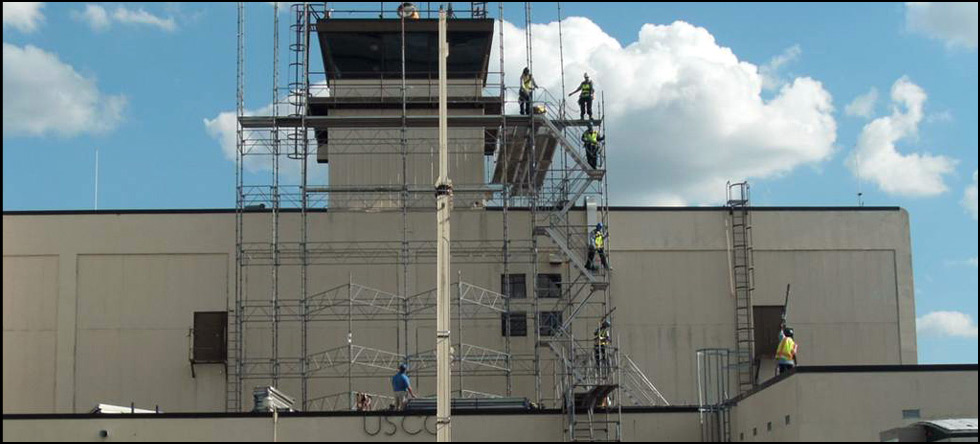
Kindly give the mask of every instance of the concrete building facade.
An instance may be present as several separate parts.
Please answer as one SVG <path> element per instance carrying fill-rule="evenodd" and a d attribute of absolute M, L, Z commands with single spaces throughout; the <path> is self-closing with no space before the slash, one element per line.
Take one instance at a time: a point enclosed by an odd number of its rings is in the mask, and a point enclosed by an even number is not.
<path fill-rule="evenodd" d="M 4 214 L 4 390 L 3 413 L 85 413 L 97 403 L 155 406 L 166 412 L 224 412 L 223 393 L 227 376 L 223 365 L 196 366 L 192 376 L 189 333 L 195 313 L 232 310 L 234 286 L 234 213 L 190 211 L 186 212 L 15 213 Z M 914 302 L 908 220 L 904 210 L 884 209 L 760 209 L 755 212 L 757 278 L 756 305 L 781 306 L 787 282 L 795 287 L 788 320 L 798 330 L 802 365 L 916 365 Z M 734 310 L 730 294 L 724 209 L 623 209 L 610 212 L 617 230 L 611 240 L 612 298 L 616 305 L 615 334 L 620 345 L 674 406 L 697 404 L 695 352 L 705 348 L 733 348 Z M 328 288 L 352 279 L 375 288 L 394 288 L 398 270 L 380 258 L 317 266 L 311 280 L 313 288 Z M 314 230 L 327 239 L 369 240 L 384 237 L 387 222 L 385 213 L 330 212 L 314 215 Z M 458 240 L 499 241 L 499 211 L 467 210 L 454 213 Z M 462 251 L 454 268 L 466 281 L 495 290 L 501 285 L 500 265 Z M 391 348 L 396 342 L 390 322 L 373 321 L 354 327 L 357 342 Z M 474 319 L 461 333 L 493 348 L 502 345 L 500 319 Z M 311 334 L 320 348 L 346 344 L 347 322 L 326 323 Z M 434 275 L 428 251 L 418 251 L 412 277 L 424 288 Z M 470 388 L 488 393 L 504 393 L 504 380 L 498 374 L 463 382 Z M 424 240 L 434 236 L 428 213 L 413 214 L 412 235 Z M 514 395 L 535 399 L 533 385 L 527 376 L 514 375 Z M 387 377 L 359 381 L 356 390 L 387 394 Z M 343 392 L 347 380 L 317 380 L 317 393 Z M 512 338 L 516 354 L 531 352 L 533 338 Z M 412 349 L 429 350 L 425 335 L 409 338 Z M 421 375 L 415 383 L 423 394 L 433 389 L 430 378 Z M 250 344 L 255 355 L 262 355 L 263 339 L 257 336 Z M 284 344 L 298 340 L 299 332 L 286 327 Z M 252 279 L 253 294 L 262 294 L 267 283 Z M 423 319 L 411 326 L 420 332 L 433 327 Z M 286 272 L 283 294 L 295 288 Z M 287 393 L 295 389 L 288 380 L 280 387 Z M 767 380 L 772 370 L 763 368 L 759 380 Z M 293 215 L 285 214 L 283 226 L 290 227 Z"/>
<path fill-rule="evenodd" d="M 435 344 L 435 320 L 425 300 L 436 279 L 435 166 L 434 21 L 333 19 L 327 10 L 312 24 L 309 4 L 297 4 L 295 34 L 288 91 L 271 116 L 239 116 L 237 210 L 5 212 L 3 216 L 3 440 L 429 441 L 432 415 L 353 411 L 352 394 L 373 393 L 383 409 L 392 373 L 401 360 L 424 364 L 410 371 L 416 391 L 426 397 L 435 393 L 435 373 L 424 365 Z M 932 418 L 976 415 L 976 385 L 976 367 L 917 368 L 915 301 L 908 213 L 898 208 L 750 208 L 747 187 L 732 208 L 609 208 L 604 148 L 584 144 L 585 129 L 606 121 L 567 120 L 564 105 L 538 99 L 532 116 L 508 116 L 510 91 L 502 79 L 496 95 L 488 71 L 494 26 L 483 9 L 482 18 L 450 21 L 449 141 L 455 204 L 452 214 L 452 273 L 458 294 L 451 334 L 458 354 L 484 350 L 482 371 L 463 371 L 464 359 L 457 359 L 452 379 L 455 395 L 527 399 L 528 409 L 456 411 L 456 440 L 547 441 L 581 438 L 572 397 L 618 388 L 619 377 L 576 378 L 576 367 L 593 367 L 591 338 L 602 320 L 611 320 L 618 373 L 627 361 L 656 387 L 667 405 L 626 408 L 610 436 L 631 441 L 695 441 L 705 437 L 699 350 L 739 350 L 737 363 L 753 354 L 757 362 L 723 369 L 739 378 L 720 389 L 727 428 L 736 440 L 874 439 L 881 431 L 908 425 L 905 410 Z M 800 370 L 775 379 L 772 358 L 788 284 L 794 288 L 786 314 L 800 344 Z M 269 386 L 301 400 L 302 410 L 277 416 L 245 413 L 252 387 Z M 606 249 L 613 269 L 599 272 L 585 265 L 589 232 L 600 222 L 607 226 Z M 496 298 L 508 294 L 507 309 L 463 316 L 463 284 Z M 309 75 L 310 40 L 317 33 L 331 94 L 315 95 Z M 87 413 L 100 404 L 137 407 L 166 413 L 117 417 Z M 367 363 L 374 371 L 355 374 L 352 356 L 362 349 L 390 352 Z M 301 184 L 282 184 L 279 161 L 302 165 Z M 245 171 L 249 153 L 273 165 L 271 179 Z M 838 409 L 837 402 L 849 398 L 886 400 L 887 406 L 864 402 Z M 380 304 L 403 304 L 386 311 L 354 298 L 355 289 Z M 591 414 L 604 396 L 592 396 L 588 426 L 593 433 Z M 239 95 L 244 96 L 240 48 Z M 574 358 L 578 340 L 587 356 Z"/>

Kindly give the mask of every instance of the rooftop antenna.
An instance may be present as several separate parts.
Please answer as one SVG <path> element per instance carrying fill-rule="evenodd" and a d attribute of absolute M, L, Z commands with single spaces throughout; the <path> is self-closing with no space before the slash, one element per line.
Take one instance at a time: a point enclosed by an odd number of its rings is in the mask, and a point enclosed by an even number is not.
<path fill-rule="evenodd" d="M 856 179 L 858 207 L 864 207 L 864 200 L 863 181 L 861 176 L 862 172 L 861 168 L 862 160 L 860 151 L 858 151 L 855 156 L 855 160 L 856 168 L 855 166 L 856 173 L 855 175 Z"/>
<path fill-rule="evenodd" d="M 99 148 L 97 145 L 95 148 L 95 179 L 94 202 L 94 210 L 98 212 L 99 206 Z"/>

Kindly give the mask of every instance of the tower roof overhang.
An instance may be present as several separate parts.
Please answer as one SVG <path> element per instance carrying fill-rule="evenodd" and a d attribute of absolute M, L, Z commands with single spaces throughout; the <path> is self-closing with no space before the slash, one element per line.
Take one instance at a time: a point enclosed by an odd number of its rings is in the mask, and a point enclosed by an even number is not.
<path fill-rule="evenodd" d="M 355 80 L 389 78 L 402 78 L 402 20 L 382 19 L 322 19 L 317 21 L 316 28 L 326 71 L 332 80 Z M 448 21 L 448 36 L 450 51 L 448 62 L 448 75 L 451 80 L 474 79 L 486 81 L 493 38 L 494 19 L 460 19 Z M 407 80 L 436 79 L 438 74 L 438 20 L 404 20 L 405 32 L 405 73 Z"/>

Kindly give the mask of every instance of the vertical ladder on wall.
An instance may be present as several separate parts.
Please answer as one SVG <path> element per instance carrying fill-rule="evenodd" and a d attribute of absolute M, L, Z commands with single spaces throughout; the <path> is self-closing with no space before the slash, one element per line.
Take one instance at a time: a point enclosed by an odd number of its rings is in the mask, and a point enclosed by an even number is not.
<path fill-rule="evenodd" d="M 745 393 L 755 387 L 754 366 L 754 332 L 752 294 L 754 290 L 754 268 L 751 215 L 749 202 L 750 188 L 747 182 L 728 184 L 728 194 L 727 205 L 729 210 L 731 234 L 731 274 L 735 300 L 737 367 L 737 380 L 740 393 Z"/>
<path fill-rule="evenodd" d="M 236 143 L 236 255 L 235 304 L 228 317 L 228 340 L 225 377 L 226 391 L 226 412 L 241 412 L 241 396 L 242 374 L 241 359 L 244 353 L 240 350 L 243 344 L 240 318 L 243 286 L 242 282 L 243 214 L 245 206 L 245 200 L 243 196 L 243 171 L 244 133 L 240 120 L 244 115 L 245 95 L 245 2 L 237 2 L 237 49 L 236 88 L 237 92 L 236 107 L 236 122 L 237 126 Z"/>
<path fill-rule="evenodd" d="M 241 398 L 241 371 L 239 367 L 239 346 L 240 340 L 236 318 L 239 315 L 237 305 L 235 311 L 229 313 L 227 341 L 228 341 L 226 363 L 225 367 L 226 387 L 226 412 L 233 413 L 238 413 L 242 411 Z"/>
<path fill-rule="evenodd" d="M 308 114 L 309 83 L 308 64 L 308 31 L 310 10 L 308 4 L 302 3 L 291 4 L 291 13 L 294 17 L 294 22 L 290 25 L 291 41 L 289 45 L 290 59 L 288 63 L 288 87 L 286 107 L 289 117 L 300 118 Z M 287 133 L 287 144 L 292 147 L 287 157 L 292 160 L 305 160 L 305 156 L 301 149 L 308 136 L 306 128 L 295 128 Z"/>

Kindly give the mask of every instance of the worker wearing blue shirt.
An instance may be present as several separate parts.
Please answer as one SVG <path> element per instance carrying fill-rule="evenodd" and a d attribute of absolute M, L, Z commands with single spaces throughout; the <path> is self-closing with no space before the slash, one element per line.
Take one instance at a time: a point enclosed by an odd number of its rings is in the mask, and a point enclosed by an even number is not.
<path fill-rule="evenodd" d="M 403 364 L 399 366 L 398 373 L 392 377 L 392 386 L 395 396 L 395 406 L 397 410 L 404 410 L 409 396 L 414 399 L 416 396 L 411 386 L 410 380 L 407 374 L 407 366 Z"/>

